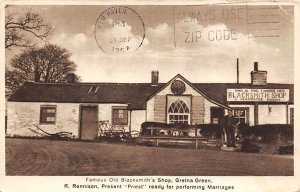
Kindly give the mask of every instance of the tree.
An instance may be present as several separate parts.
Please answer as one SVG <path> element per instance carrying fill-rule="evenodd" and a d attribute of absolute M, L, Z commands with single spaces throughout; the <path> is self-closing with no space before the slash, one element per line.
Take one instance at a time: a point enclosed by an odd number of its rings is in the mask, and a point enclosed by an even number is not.
<path fill-rule="evenodd" d="M 40 15 L 36 13 L 28 12 L 22 17 L 18 17 L 14 14 L 8 13 L 7 14 L 5 18 L 5 49 L 9 49 L 14 46 L 19 47 L 33 47 L 36 45 L 32 41 L 33 38 L 37 38 L 45 42 L 46 42 L 48 37 L 50 36 L 53 31 L 53 29 L 50 25 L 45 23 Z M 10 6 L 6 6 L 7 9 Z"/>
<path fill-rule="evenodd" d="M 6 69 L 6 87 L 13 92 L 21 86 L 24 82 L 29 80 L 37 82 L 65 82 L 67 79 L 67 74 L 74 73 L 77 67 L 75 63 L 69 59 L 71 55 L 69 51 L 56 45 L 48 44 L 41 48 L 28 49 L 24 51 L 11 60 L 12 69 Z M 75 81 L 79 81 L 79 77 L 75 75 Z"/>

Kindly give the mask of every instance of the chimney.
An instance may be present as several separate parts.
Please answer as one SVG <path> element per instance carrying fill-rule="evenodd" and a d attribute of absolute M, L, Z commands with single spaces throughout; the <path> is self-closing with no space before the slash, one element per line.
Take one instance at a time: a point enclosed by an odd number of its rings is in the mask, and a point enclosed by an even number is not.
<path fill-rule="evenodd" d="M 254 71 L 258 71 L 258 62 L 254 62 Z"/>
<path fill-rule="evenodd" d="M 66 75 L 66 82 L 69 83 L 75 83 L 76 77 L 77 76 L 73 73 L 70 73 Z"/>
<path fill-rule="evenodd" d="M 262 71 L 258 70 L 258 62 L 254 62 L 254 69 L 251 73 L 251 84 L 254 85 L 266 85 L 267 83 L 267 71 Z"/>
<path fill-rule="evenodd" d="M 151 74 L 151 85 L 158 85 L 159 77 L 159 71 L 152 71 Z"/>

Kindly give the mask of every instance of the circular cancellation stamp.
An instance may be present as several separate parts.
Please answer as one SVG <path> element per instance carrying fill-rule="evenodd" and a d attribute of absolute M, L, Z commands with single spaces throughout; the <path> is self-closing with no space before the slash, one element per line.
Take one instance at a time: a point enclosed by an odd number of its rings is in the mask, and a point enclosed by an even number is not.
<path fill-rule="evenodd" d="M 145 36 L 145 28 L 144 23 L 142 19 L 138 13 L 134 10 L 128 7 L 122 6 L 114 6 L 116 7 L 111 7 L 102 12 L 96 21 L 94 33 L 96 41 L 99 47 L 106 53 L 123 53 L 136 51 L 143 43 Z"/>

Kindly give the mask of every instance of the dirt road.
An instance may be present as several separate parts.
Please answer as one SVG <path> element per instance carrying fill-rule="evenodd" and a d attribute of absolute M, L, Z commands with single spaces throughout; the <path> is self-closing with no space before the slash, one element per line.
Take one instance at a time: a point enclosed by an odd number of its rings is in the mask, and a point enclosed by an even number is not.
<path fill-rule="evenodd" d="M 232 175 L 236 176 L 241 175 L 293 175 L 293 158 L 285 156 L 254 154 L 208 150 L 161 148 L 116 144 L 96 143 L 87 142 L 69 141 L 38 140 L 32 139 L 12 139 L 6 138 L 6 175 L 100 175 L 112 175 L 116 176 L 121 175 L 163 175 L 170 176 L 182 175 L 217 176 Z"/>

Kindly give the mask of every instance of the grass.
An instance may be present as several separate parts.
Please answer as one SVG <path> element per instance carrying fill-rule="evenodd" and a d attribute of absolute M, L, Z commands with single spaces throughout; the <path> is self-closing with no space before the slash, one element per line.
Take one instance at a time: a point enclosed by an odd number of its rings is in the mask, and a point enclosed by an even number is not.
<path fill-rule="evenodd" d="M 149 175 L 181 176 L 185 175 L 214 176 L 238 176 L 242 175 L 255 176 L 261 175 L 265 176 L 270 175 L 282 176 L 294 174 L 293 160 L 293 156 L 286 156 L 259 154 L 252 154 L 236 152 L 229 152 L 213 150 L 204 150 L 152 147 L 118 144 L 70 141 L 43 140 L 31 139 L 20 139 L 6 138 L 6 175 L 56 175 L 67 176 L 82 175 L 97 175 L 101 176 L 112 175 L 116 176 Z"/>

